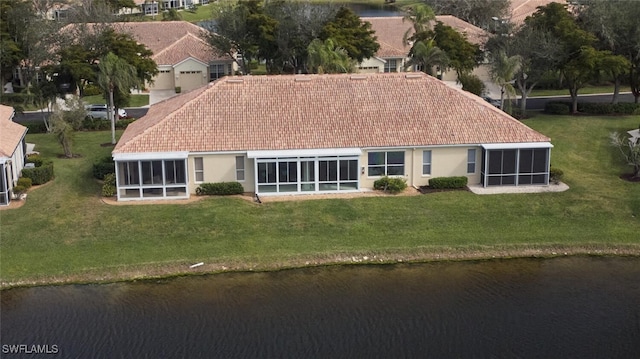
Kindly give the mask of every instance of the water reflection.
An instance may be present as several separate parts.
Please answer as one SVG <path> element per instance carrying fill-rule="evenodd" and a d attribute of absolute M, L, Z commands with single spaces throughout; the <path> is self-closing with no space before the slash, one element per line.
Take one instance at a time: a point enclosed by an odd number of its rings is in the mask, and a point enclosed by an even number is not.
<path fill-rule="evenodd" d="M 240 273 L 123 284 L 51 287 L 2 291 L 2 343 L 57 344 L 65 357 L 295 357 L 635 357 L 640 350 L 640 259 L 563 258 L 551 260 L 501 260 L 497 261 L 316 268 L 268 273 Z"/>

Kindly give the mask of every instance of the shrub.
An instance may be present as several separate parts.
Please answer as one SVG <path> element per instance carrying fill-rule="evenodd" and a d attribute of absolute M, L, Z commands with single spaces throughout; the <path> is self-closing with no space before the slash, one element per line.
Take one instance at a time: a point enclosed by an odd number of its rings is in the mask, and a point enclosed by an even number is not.
<path fill-rule="evenodd" d="M 19 185 L 14 186 L 12 190 L 13 194 L 19 198 L 20 195 L 26 192 L 27 188 L 23 186 L 18 184 Z"/>
<path fill-rule="evenodd" d="M 551 167 L 550 170 L 550 181 L 557 184 L 557 183 L 561 181 L 564 175 L 563 171 L 560 169 L 553 167 Z"/>
<path fill-rule="evenodd" d="M 175 89 L 175 93 L 181 93 L 181 88 L 180 86 L 176 86 Z"/>
<path fill-rule="evenodd" d="M 92 84 L 88 84 L 84 87 L 83 96 L 93 96 L 102 94 L 102 90 L 99 87 Z"/>
<path fill-rule="evenodd" d="M 39 167 L 36 163 L 36 168 L 26 168 L 22 170 L 22 176 L 26 177 L 31 179 L 33 185 L 40 185 L 45 183 L 53 179 L 54 173 L 53 162 L 46 160 L 48 161 L 43 161 Z"/>
<path fill-rule="evenodd" d="M 17 182 L 17 185 L 25 187 L 25 189 L 32 187 L 32 181 L 30 178 L 26 177 L 20 177 Z"/>
<path fill-rule="evenodd" d="M 199 186 L 196 190 L 196 195 L 228 195 L 243 194 L 244 190 L 243 186 L 238 182 L 220 182 L 216 183 L 204 183 Z"/>
<path fill-rule="evenodd" d="M 87 130 L 95 130 L 93 131 L 102 130 L 109 130 L 110 128 L 110 121 L 102 119 L 97 118 L 93 118 L 90 116 L 88 116 L 83 120 L 82 125 L 82 129 Z"/>
<path fill-rule="evenodd" d="M 405 178 L 396 177 L 392 177 L 384 176 L 374 182 L 374 189 L 380 190 L 394 194 L 399 193 L 403 191 L 407 188 L 407 184 Z"/>
<path fill-rule="evenodd" d="M 567 115 L 571 113 L 571 105 L 567 103 L 561 102 L 548 102 L 545 106 L 544 112 L 549 114 L 562 115 Z"/>
<path fill-rule="evenodd" d="M 47 133 L 47 129 L 45 124 L 41 121 L 34 122 L 32 121 L 28 121 L 30 122 L 26 122 L 22 123 L 22 125 L 28 128 L 28 133 L 31 134 L 43 133 Z"/>
<path fill-rule="evenodd" d="M 131 123 L 135 121 L 135 119 L 123 119 L 125 120 L 120 120 L 115 123 L 115 128 L 118 129 L 126 129 L 127 126 Z"/>
<path fill-rule="evenodd" d="M 477 76 L 473 74 L 461 73 L 458 79 L 462 85 L 462 89 L 477 95 L 478 96 L 482 96 L 483 92 L 485 92 L 485 86 L 482 80 Z"/>
<path fill-rule="evenodd" d="M 464 176 L 456 176 L 452 177 L 436 177 L 429 180 L 429 187 L 435 189 L 461 189 L 465 187 L 468 182 L 468 178 Z"/>
<path fill-rule="evenodd" d="M 101 193 L 103 197 L 111 197 L 115 196 L 116 192 L 116 178 L 115 173 L 109 173 L 104 176 L 104 182 Z"/>
<path fill-rule="evenodd" d="M 31 154 L 33 155 L 29 155 L 26 160 L 26 163 L 33 163 L 35 167 L 41 167 L 45 160 L 39 155 L 37 154 Z"/>
<path fill-rule="evenodd" d="M 93 164 L 93 176 L 98 179 L 105 179 L 106 175 L 115 173 L 115 164 L 111 156 L 106 156 L 98 162 Z"/>

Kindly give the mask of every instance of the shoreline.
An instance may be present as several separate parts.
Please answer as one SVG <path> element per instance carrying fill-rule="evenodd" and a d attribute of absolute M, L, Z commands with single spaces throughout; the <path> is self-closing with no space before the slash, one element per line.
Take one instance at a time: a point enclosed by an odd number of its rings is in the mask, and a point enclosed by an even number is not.
<path fill-rule="evenodd" d="M 157 280 L 167 280 L 175 278 L 196 275 L 211 275 L 227 273 L 271 272 L 276 271 L 320 267 L 352 265 L 390 265 L 404 263 L 450 262 L 516 259 L 548 259 L 571 256 L 612 257 L 640 257 L 640 245 L 621 245 L 617 246 L 595 244 L 574 246 L 551 245 L 541 246 L 485 246 L 458 248 L 446 247 L 437 248 L 427 247 L 386 251 L 378 253 L 374 251 L 354 253 L 338 253 L 319 256 L 306 255 L 267 261 L 264 257 L 231 260 L 227 261 L 207 262 L 194 268 L 189 267 L 195 263 L 180 260 L 169 263 L 146 263 L 128 266 L 107 267 L 88 269 L 82 273 L 59 276 L 48 276 L 11 281 L 0 281 L 0 291 L 17 288 L 68 285 L 97 285 L 126 282 Z"/>

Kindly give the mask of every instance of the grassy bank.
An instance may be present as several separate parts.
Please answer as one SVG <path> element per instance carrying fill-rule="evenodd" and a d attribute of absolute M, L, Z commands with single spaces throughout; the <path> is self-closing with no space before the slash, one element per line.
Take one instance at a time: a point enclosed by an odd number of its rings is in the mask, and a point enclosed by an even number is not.
<path fill-rule="evenodd" d="M 100 184 L 91 178 L 91 165 L 96 159 L 109 154 L 111 148 L 99 145 L 110 141 L 110 132 L 78 132 L 75 151 L 83 157 L 60 160 L 61 149 L 50 134 L 27 135 L 27 141 L 36 143 L 38 151 L 54 160 L 56 180 L 29 193 L 26 203 L 20 208 L 0 211 L 0 274 L 2 286 L 54 282 L 116 280 L 190 272 L 188 264 L 204 262 L 196 271 L 216 271 L 234 269 L 263 269 L 327 263 L 376 262 L 446 258 L 480 258 L 496 256 L 545 255 L 568 253 L 640 253 L 640 184 L 624 182 L 617 177 L 628 170 L 606 139 L 610 131 L 624 131 L 637 127 L 639 117 L 556 117 L 539 115 L 525 123 L 551 137 L 555 147 L 552 152 L 552 165 L 563 169 L 570 190 L 562 193 L 518 194 L 481 196 L 466 192 L 446 192 L 415 196 L 372 197 L 263 203 L 259 205 L 245 199 L 214 197 L 186 204 L 130 205 L 113 206 L 103 203 L 99 196 Z"/>

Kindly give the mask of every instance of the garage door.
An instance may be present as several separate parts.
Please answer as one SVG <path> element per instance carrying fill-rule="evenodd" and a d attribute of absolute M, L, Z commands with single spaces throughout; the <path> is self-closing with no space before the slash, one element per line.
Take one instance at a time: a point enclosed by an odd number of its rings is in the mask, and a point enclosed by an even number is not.
<path fill-rule="evenodd" d="M 154 81 L 153 85 L 149 87 L 155 90 L 169 90 L 169 89 L 173 90 L 175 86 L 174 81 L 173 71 L 169 70 L 160 70 Z"/>
<path fill-rule="evenodd" d="M 196 88 L 200 87 L 206 84 L 202 71 L 180 71 L 179 79 L 179 83 L 183 92 L 189 91 Z"/>

